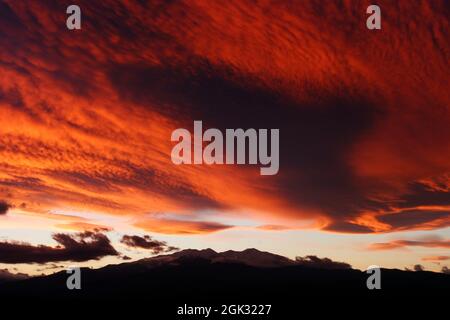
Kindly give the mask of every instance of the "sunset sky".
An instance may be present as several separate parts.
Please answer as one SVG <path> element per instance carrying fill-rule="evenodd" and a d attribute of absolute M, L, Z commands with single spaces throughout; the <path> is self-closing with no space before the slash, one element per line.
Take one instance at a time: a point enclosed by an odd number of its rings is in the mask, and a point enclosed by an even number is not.
<path fill-rule="evenodd" d="M 73 264 L 96 267 L 141 258 L 179 248 L 211 248 L 219 251 L 252 247 L 292 257 L 311 254 L 349 263 L 362 270 L 373 264 L 391 268 L 412 268 L 416 263 L 436 272 L 450 263 L 450 25 L 450 6 L 447 1 L 376 1 L 382 11 L 382 30 L 366 29 L 366 8 L 372 1 L 240 1 L 236 0 L 218 1 L 28 1 L 0 0 L 0 269 L 35 274 L 52 272 Z M 193 129 L 193 120 L 201 120 L 205 128 L 280 128 L 280 168 L 277 175 L 261 176 L 257 165 L 174 165 L 171 160 L 171 132 L 177 128 Z M 82 30 L 66 29 L 66 7 L 72 3 L 81 6 Z"/>

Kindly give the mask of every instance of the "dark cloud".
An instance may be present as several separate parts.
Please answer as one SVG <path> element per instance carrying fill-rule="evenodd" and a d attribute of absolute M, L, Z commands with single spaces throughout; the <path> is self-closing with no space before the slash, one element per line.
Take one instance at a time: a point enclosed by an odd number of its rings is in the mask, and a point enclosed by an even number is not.
<path fill-rule="evenodd" d="M 446 184 L 442 185 L 440 190 L 432 189 L 427 185 L 423 183 L 416 182 L 410 184 L 408 189 L 408 193 L 402 196 L 402 201 L 399 205 L 399 207 L 406 208 L 422 206 L 450 206 L 450 195 L 449 190 L 447 190 Z M 450 215 L 448 211 L 446 215 Z"/>
<path fill-rule="evenodd" d="M 0 200 L 0 215 L 5 215 L 11 207 L 7 202 Z"/>
<path fill-rule="evenodd" d="M 296 257 L 296 263 L 303 266 L 315 268 L 326 269 L 350 269 L 351 265 L 347 263 L 343 262 L 337 262 L 332 260 L 328 258 L 320 258 L 316 256 L 312 255 L 308 255 L 310 256 L 302 257 Z"/>
<path fill-rule="evenodd" d="M 377 220 L 383 223 L 389 224 L 393 229 L 401 230 L 404 229 L 411 229 L 419 227 L 423 227 L 430 223 L 432 227 L 445 227 L 450 225 L 450 211 L 444 210 L 439 211 L 425 210 L 407 210 L 399 212 L 383 214 L 377 217 Z"/>
<path fill-rule="evenodd" d="M 118 253 L 111 244 L 110 241 L 104 234 L 87 231 L 82 233 L 70 234 L 57 233 L 53 235 L 53 239 L 59 244 L 55 247 L 43 245 L 33 245 L 21 242 L 0 242 L 0 263 L 42 263 L 62 261 L 73 261 L 78 262 L 90 260 L 97 260 L 106 256 L 116 256 Z"/>
<path fill-rule="evenodd" d="M 341 221 L 337 221 L 331 223 L 325 227 L 325 230 L 329 231 L 333 231 L 349 233 L 370 233 L 374 232 L 374 230 L 366 226 L 356 224 L 349 222 Z"/>
<path fill-rule="evenodd" d="M 16 28 L 22 28 L 24 27 L 22 23 L 21 24 L 21 19 L 17 16 L 7 3 L 3 2 L 0 2 L 0 26 L 2 26 L 2 29 L 6 29 L 6 31 L 11 31 L 15 29 Z"/>
<path fill-rule="evenodd" d="M 13 90 L 6 91 L 2 91 L 0 87 L 0 102 L 4 102 L 9 104 L 14 107 L 19 108 L 23 108 L 25 105 L 23 101 L 23 98 L 20 93 L 17 89 Z"/>
<path fill-rule="evenodd" d="M 273 178 L 277 191 L 293 205 L 302 205 L 321 209 L 332 216 L 350 216 L 360 210 L 374 205 L 357 185 L 351 169 L 345 161 L 345 156 L 362 134 L 369 131 L 376 119 L 381 116 L 381 110 L 361 97 L 344 97 L 340 94 L 321 93 L 321 100 L 311 104 L 301 104 L 280 95 L 269 88 L 258 88 L 237 82 L 232 70 L 217 69 L 205 62 L 194 59 L 193 63 L 197 62 L 195 72 L 183 69 L 121 65 L 112 67 L 110 77 L 114 86 L 124 99 L 129 99 L 133 102 L 161 106 L 159 112 L 172 116 L 176 115 L 181 123 L 188 128 L 192 127 L 193 120 L 202 119 L 205 127 L 212 127 L 221 129 L 232 128 L 278 128 L 283 136 L 280 146 L 281 172 L 289 172 L 289 174 Z"/>
<path fill-rule="evenodd" d="M 145 249 L 149 250 L 154 254 L 158 254 L 164 252 L 169 252 L 176 251 L 179 249 L 169 245 L 165 242 L 156 240 L 147 235 L 142 236 L 132 235 L 133 236 L 128 235 L 124 235 L 121 240 L 121 243 L 133 248 Z"/>
<path fill-rule="evenodd" d="M 415 266 L 414 264 L 413 270 L 417 272 L 423 271 L 425 270 L 424 266 L 420 264 L 416 264 Z"/>
<path fill-rule="evenodd" d="M 447 266 L 443 266 L 441 272 L 445 274 L 450 274 L 450 270 Z"/>

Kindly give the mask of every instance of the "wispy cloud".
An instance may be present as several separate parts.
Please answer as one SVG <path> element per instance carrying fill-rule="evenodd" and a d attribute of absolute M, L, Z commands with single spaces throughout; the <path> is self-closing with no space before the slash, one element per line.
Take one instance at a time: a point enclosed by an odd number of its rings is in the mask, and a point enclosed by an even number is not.
<path fill-rule="evenodd" d="M 388 242 L 380 243 L 374 243 L 369 246 L 369 249 L 374 250 L 387 250 L 403 248 L 408 247 L 415 247 L 438 248 L 450 248 L 450 240 L 423 241 L 407 240 L 397 240 Z"/>

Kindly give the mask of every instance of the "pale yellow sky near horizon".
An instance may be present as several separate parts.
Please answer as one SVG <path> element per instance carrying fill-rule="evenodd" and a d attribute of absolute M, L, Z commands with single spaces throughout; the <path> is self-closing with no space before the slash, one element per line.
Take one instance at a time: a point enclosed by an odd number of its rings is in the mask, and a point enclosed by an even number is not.
<path fill-rule="evenodd" d="M 433 256 L 449 256 L 450 250 L 443 248 L 407 247 L 386 250 L 372 250 L 368 247 L 374 243 L 382 243 L 397 240 L 411 240 L 426 239 L 431 237 L 445 239 L 450 238 L 450 228 L 446 228 L 429 231 L 407 231 L 379 234 L 350 234 L 336 233 L 310 229 L 296 230 L 263 230 L 258 228 L 256 221 L 234 219 L 233 223 L 238 227 L 206 234 L 188 235 L 171 235 L 146 232 L 129 224 L 129 219 L 112 216 L 95 214 L 96 219 L 93 223 L 110 226 L 113 230 L 105 233 L 117 251 L 132 258 L 131 262 L 153 255 L 144 249 L 130 248 L 119 242 L 122 235 L 149 235 L 155 239 L 166 242 L 181 249 L 203 249 L 210 248 L 219 252 L 230 250 L 240 251 L 249 248 L 253 248 L 285 256 L 293 259 L 297 256 L 315 255 L 319 257 L 327 257 L 337 261 L 347 262 L 357 269 L 364 270 L 371 265 L 377 265 L 381 267 L 402 269 L 407 268 L 411 269 L 417 264 L 423 265 L 426 270 L 440 272 L 443 266 L 449 265 L 448 261 L 424 261 L 423 258 Z M 56 232 L 67 233 L 76 232 L 53 226 L 49 227 L 50 219 L 27 216 L 13 210 L 8 215 L 0 217 L 0 241 L 19 241 L 39 245 L 55 246 L 57 243 L 51 238 L 51 234 Z M 21 272 L 34 275 L 52 273 L 73 265 L 97 268 L 107 265 L 128 262 L 113 256 L 109 256 L 100 259 L 83 262 L 75 262 L 65 261 L 42 264 L 10 264 L 0 263 L 0 269 L 7 269 L 14 273 Z M 51 268 L 55 265 L 64 267 L 62 268 Z"/>

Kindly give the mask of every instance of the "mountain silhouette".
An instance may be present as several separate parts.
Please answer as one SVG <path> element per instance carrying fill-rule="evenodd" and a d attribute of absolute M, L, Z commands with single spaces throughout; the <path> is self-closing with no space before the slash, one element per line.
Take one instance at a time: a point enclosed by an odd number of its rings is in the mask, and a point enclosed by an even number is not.
<path fill-rule="evenodd" d="M 26 274 L 21 273 L 13 274 L 15 273 L 11 273 L 6 269 L 0 269 L 0 284 L 6 282 L 27 279 L 30 277 Z"/>
<path fill-rule="evenodd" d="M 68 290 L 65 283 L 70 275 L 64 271 L 49 275 L 3 283 L 0 287 L 0 300 L 5 301 L 12 299 L 22 301 L 29 299 L 34 301 L 89 302 L 106 301 L 135 302 L 145 302 L 166 310 L 185 303 L 280 303 L 287 306 L 277 310 L 287 310 L 295 306 L 300 300 L 305 304 L 326 299 L 338 304 L 338 301 L 370 301 L 374 299 L 391 302 L 400 296 L 416 297 L 426 296 L 446 297 L 450 288 L 450 275 L 425 271 L 415 272 L 390 269 L 381 269 L 381 290 L 368 290 L 366 282 L 370 275 L 365 272 L 351 268 L 348 264 L 315 257 L 303 258 L 292 260 L 282 256 L 253 249 L 241 251 L 227 251 L 219 253 L 211 249 L 199 250 L 188 249 L 171 254 L 157 256 L 115 265 L 109 265 L 99 269 L 81 268 L 81 290 Z"/>
<path fill-rule="evenodd" d="M 134 263 L 139 264 L 146 264 L 150 266 L 171 263 L 180 263 L 187 262 L 191 260 L 202 259 L 209 261 L 211 263 L 233 263 L 256 267 L 278 267 L 291 266 L 296 264 L 296 262 L 288 258 L 279 255 L 261 251 L 251 248 L 253 249 L 247 249 L 243 251 L 236 251 L 230 250 L 219 253 L 211 249 L 198 250 L 192 249 L 187 249 L 168 255 L 164 255 L 143 259 Z"/>

